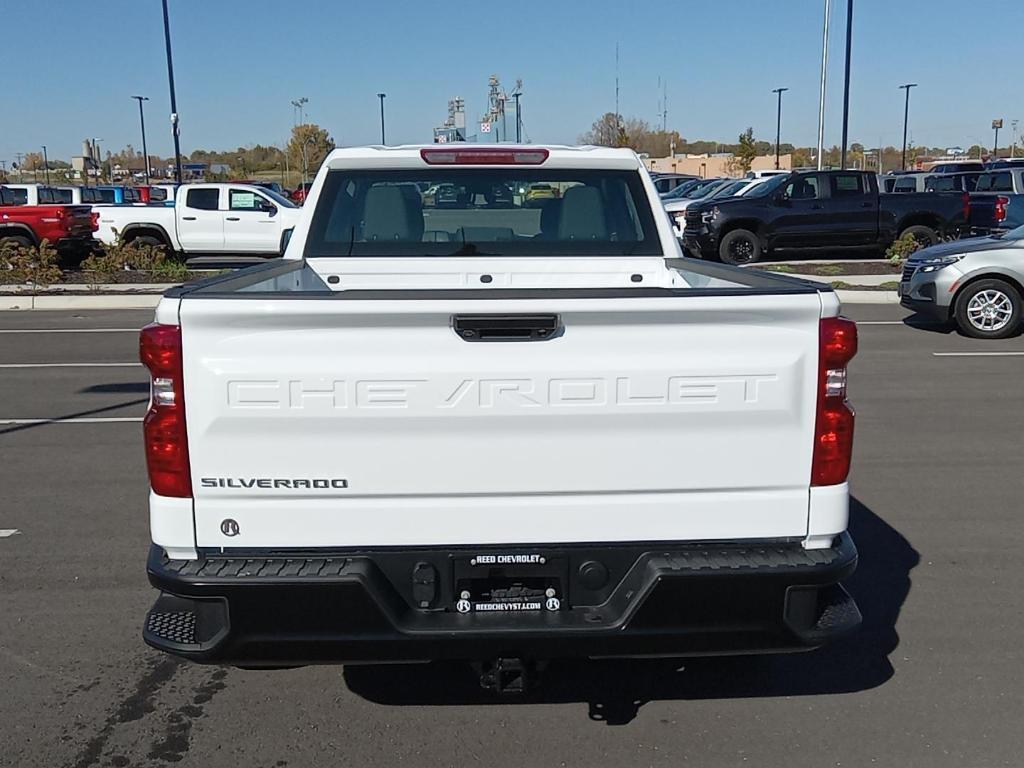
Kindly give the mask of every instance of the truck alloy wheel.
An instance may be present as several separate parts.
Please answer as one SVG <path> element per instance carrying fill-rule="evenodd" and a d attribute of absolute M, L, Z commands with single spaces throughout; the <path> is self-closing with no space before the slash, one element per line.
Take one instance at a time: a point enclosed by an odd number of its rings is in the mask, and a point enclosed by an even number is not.
<path fill-rule="evenodd" d="M 736 229 L 726 234 L 722 239 L 719 250 L 719 255 L 722 262 L 734 265 L 739 265 L 757 262 L 760 258 L 762 251 L 761 244 L 755 233 L 742 229 Z"/>
<path fill-rule="evenodd" d="M 9 245 L 20 247 L 30 247 L 32 244 L 28 237 L 20 236 L 10 236 L 6 237 L 0 238 L 0 246 Z"/>
<path fill-rule="evenodd" d="M 1019 330 L 1021 315 L 1021 296 L 1011 285 L 1000 280 L 982 280 L 967 287 L 956 303 L 955 315 L 958 327 L 964 334 L 977 338 L 1003 338 L 1016 334 Z"/>

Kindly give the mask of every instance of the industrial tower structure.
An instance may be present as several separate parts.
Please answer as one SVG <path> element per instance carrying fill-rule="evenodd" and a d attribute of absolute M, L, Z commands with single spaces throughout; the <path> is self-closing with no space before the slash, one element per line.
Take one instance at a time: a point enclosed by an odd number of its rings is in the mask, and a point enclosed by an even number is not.
<path fill-rule="evenodd" d="M 514 91 L 510 95 L 503 89 L 496 74 L 489 77 L 488 110 L 481 119 L 481 134 L 491 133 L 495 142 L 508 140 L 508 131 L 506 117 L 506 105 L 510 98 L 516 101 L 517 111 L 515 116 L 517 131 L 517 135 L 521 134 L 521 120 L 518 112 L 519 98 L 522 93 L 522 79 L 517 79 Z"/>
<path fill-rule="evenodd" d="M 523 90 L 522 79 L 517 79 L 514 89 L 510 93 L 504 90 L 497 75 L 491 75 L 488 82 L 488 110 L 481 118 L 478 133 L 471 136 L 466 133 L 465 100 L 460 96 L 448 100 L 448 116 L 441 124 L 433 129 L 433 143 L 446 143 L 472 141 L 509 141 L 509 128 L 506 113 L 506 106 L 509 101 L 515 101 L 514 126 L 514 139 L 519 142 L 522 137 L 522 124 L 520 108 L 520 100 Z"/>
<path fill-rule="evenodd" d="M 433 134 L 434 143 L 443 143 L 462 142 L 466 141 L 465 103 L 463 97 L 454 97 L 448 101 L 448 116 L 442 124 L 434 129 Z"/>

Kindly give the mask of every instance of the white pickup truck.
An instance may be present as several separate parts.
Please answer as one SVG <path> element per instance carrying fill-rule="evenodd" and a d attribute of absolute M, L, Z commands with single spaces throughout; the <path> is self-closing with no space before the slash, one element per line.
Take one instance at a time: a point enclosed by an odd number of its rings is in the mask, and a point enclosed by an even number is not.
<path fill-rule="evenodd" d="M 196 661 L 256 665 L 450 659 L 480 661 L 485 684 L 503 690 L 523 683 L 536 661 L 569 656 L 697 655 L 813 648 L 858 626 L 861 614 L 839 582 L 855 570 L 857 552 L 846 530 L 853 413 L 846 402 L 846 366 L 856 351 L 856 326 L 838 315 L 839 303 L 831 288 L 778 275 L 684 259 L 651 180 L 634 152 L 620 149 L 518 146 L 441 148 L 434 146 L 335 150 L 323 164 L 283 259 L 169 290 L 141 335 L 141 357 L 153 377 L 144 431 L 151 488 L 149 578 L 160 594 L 145 621 L 144 638 L 152 646 Z M 560 193 L 538 208 L 505 191 L 545 183 Z M 458 203 L 439 208 L 424 190 L 453 185 Z"/>
<path fill-rule="evenodd" d="M 126 241 L 138 240 L 154 245 L 162 245 L 181 256 L 220 254 L 280 255 L 288 232 L 297 224 L 301 211 L 295 204 L 270 190 L 252 185 L 223 183 L 188 184 L 178 190 L 172 205 L 101 207 L 96 237 L 105 243 L 114 244 L 120 235 Z"/>

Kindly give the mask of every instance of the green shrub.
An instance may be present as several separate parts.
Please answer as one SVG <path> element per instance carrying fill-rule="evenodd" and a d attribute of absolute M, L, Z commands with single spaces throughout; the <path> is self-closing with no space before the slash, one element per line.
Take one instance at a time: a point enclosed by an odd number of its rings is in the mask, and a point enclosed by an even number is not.
<path fill-rule="evenodd" d="M 189 276 L 189 270 L 185 263 L 177 260 L 169 259 L 165 259 L 156 265 L 152 271 L 155 276 L 176 282 L 183 282 L 187 280 Z"/>
<path fill-rule="evenodd" d="M 824 276 L 829 276 L 842 275 L 845 268 L 839 265 L 825 264 L 827 265 L 821 265 L 817 267 L 817 273 Z"/>
<path fill-rule="evenodd" d="M 114 282 L 118 273 L 131 270 L 156 272 L 169 262 L 164 246 L 147 244 L 137 240 L 126 242 L 117 231 L 116 243 L 112 245 L 102 244 L 98 246 L 97 250 L 82 262 L 81 268 L 98 282 Z"/>
<path fill-rule="evenodd" d="M 899 267 L 909 258 L 909 256 L 921 247 L 919 242 L 911 235 L 907 234 L 894 241 L 886 251 L 886 255 L 892 265 Z"/>
<path fill-rule="evenodd" d="M 34 291 L 43 289 L 60 280 L 62 274 L 58 265 L 59 258 L 55 248 L 45 239 L 37 246 L 25 246 L 9 242 L 0 247 L 0 276 L 3 282 L 28 283 Z"/>

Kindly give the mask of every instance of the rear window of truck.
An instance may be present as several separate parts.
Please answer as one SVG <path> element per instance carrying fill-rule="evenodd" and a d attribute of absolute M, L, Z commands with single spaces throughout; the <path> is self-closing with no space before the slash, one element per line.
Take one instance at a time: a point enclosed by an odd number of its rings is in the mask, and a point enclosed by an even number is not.
<path fill-rule="evenodd" d="M 1013 184 L 1010 172 L 1001 172 L 999 173 L 987 173 L 980 176 L 976 187 L 976 191 L 981 192 L 1013 192 Z"/>
<path fill-rule="evenodd" d="M 306 244 L 305 257 L 368 256 L 405 256 L 658 255 L 662 251 L 639 172 L 598 170 L 432 168 L 403 170 L 334 170 L 328 174 L 317 203 Z"/>

